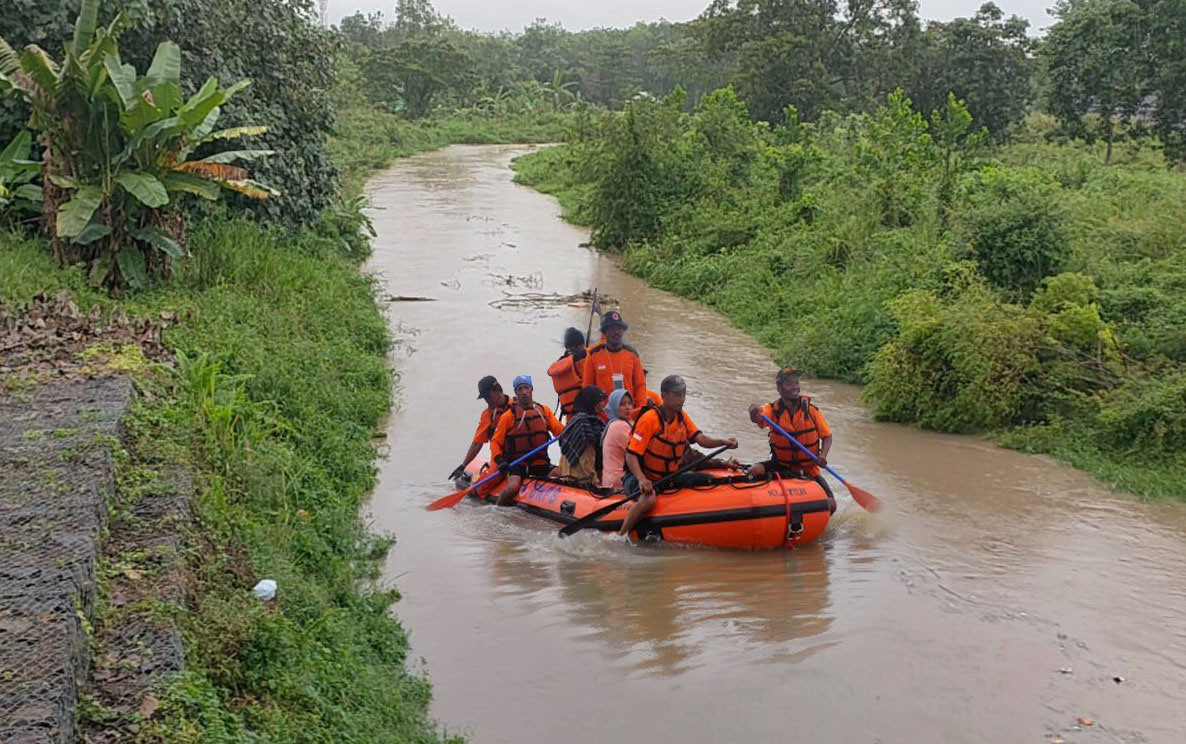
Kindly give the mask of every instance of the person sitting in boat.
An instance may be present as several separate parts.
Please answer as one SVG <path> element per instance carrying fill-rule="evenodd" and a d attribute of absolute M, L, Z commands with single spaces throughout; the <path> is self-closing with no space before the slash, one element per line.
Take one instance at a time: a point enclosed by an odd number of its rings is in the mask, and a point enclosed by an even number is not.
<path fill-rule="evenodd" d="M 676 471 L 692 454 L 687 446 L 691 442 L 706 448 L 725 447 L 736 450 L 738 444 L 736 438 L 722 439 L 706 436 L 683 410 L 686 394 L 686 384 L 682 377 L 672 374 L 662 381 L 660 389 L 662 405 L 658 407 L 647 405 L 634 423 L 626 455 L 627 472 L 623 479 L 627 493 L 637 499 L 622 524 L 619 534 L 628 535 L 642 518 L 654 508 L 657 500 L 653 482 Z M 668 482 L 669 487 L 679 487 L 693 480 L 698 483 L 703 478 L 698 474 L 687 474 L 695 477 L 677 477 Z"/>
<path fill-rule="evenodd" d="M 478 382 L 478 399 L 486 400 L 487 408 L 482 411 L 472 443 L 461 464 L 450 474 L 449 479 L 453 480 L 462 475 L 470 462 L 477 456 L 483 445 L 491 440 L 500 417 L 509 409 L 511 400 L 503 391 L 495 376 L 487 375 Z"/>
<path fill-rule="evenodd" d="M 661 406 L 662 402 L 660 394 L 650 389 L 649 382 L 645 392 L 646 398 L 646 403 L 656 406 L 656 407 Z M 644 379 L 645 381 L 649 376 L 649 370 L 643 369 Z"/>
<path fill-rule="evenodd" d="M 629 392 L 623 389 L 614 391 L 609 397 L 608 403 L 605 409 L 608 420 L 602 435 L 602 471 L 601 484 L 603 488 L 617 490 L 623 489 L 622 481 L 625 469 L 625 458 L 632 426 L 633 400 Z"/>
<path fill-rule="evenodd" d="M 573 402 L 582 388 L 582 372 L 587 352 L 584 335 L 576 327 L 569 327 L 565 333 L 564 339 L 565 353 L 546 370 L 559 398 L 560 416 L 566 418 L 571 416 Z"/>
<path fill-rule="evenodd" d="M 627 389 L 637 406 L 646 400 L 646 386 L 642 363 L 637 351 L 623 342 L 623 337 L 628 325 L 617 310 L 604 314 L 600 327 L 605 337 L 605 341 L 590 348 L 582 372 L 583 384 L 599 386 L 608 396 L 616 389 Z"/>
<path fill-rule="evenodd" d="M 526 462 L 511 466 L 513 462 L 561 433 L 564 428 L 548 407 L 533 401 L 533 384 L 530 375 L 520 375 L 514 379 L 515 398 L 510 407 L 499 419 L 490 443 L 492 459 L 506 475 L 506 482 L 498 497 L 498 506 L 509 506 L 518 492 L 524 477 L 548 477 L 553 469 L 546 448 Z"/>
<path fill-rule="evenodd" d="M 761 428 L 769 429 L 770 459 L 754 464 L 746 472 L 755 478 L 775 473 L 784 477 L 800 477 L 814 480 L 821 485 L 828 497 L 831 511 L 835 511 L 835 499 L 826 480 L 821 477 L 820 466 L 826 464 L 828 453 L 832 444 L 832 431 L 822 412 L 811 402 L 810 398 L 801 394 L 800 379 L 803 371 L 788 366 L 781 369 L 776 376 L 776 385 L 779 396 L 777 400 L 760 407 L 756 403 L 749 406 L 749 418 Z M 761 416 L 770 418 L 818 458 L 818 463 L 766 423 Z"/>
<path fill-rule="evenodd" d="M 560 439 L 562 456 L 560 462 L 560 477 L 572 479 L 584 486 L 596 486 L 598 474 L 602 466 L 601 440 L 605 425 L 602 419 L 605 408 L 606 394 L 597 386 L 585 386 L 578 393 L 573 403 L 573 412 L 566 425 Z"/>

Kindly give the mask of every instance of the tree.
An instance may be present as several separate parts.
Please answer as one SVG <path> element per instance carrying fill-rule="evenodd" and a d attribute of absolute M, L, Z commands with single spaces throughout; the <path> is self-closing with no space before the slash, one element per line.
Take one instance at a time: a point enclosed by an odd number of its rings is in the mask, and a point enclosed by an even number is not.
<path fill-rule="evenodd" d="M 925 48 L 925 40 L 915 0 L 849 0 L 845 14 L 845 23 L 853 40 L 845 66 L 848 72 L 843 83 L 845 97 L 849 102 L 848 107 L 858 110 L 868 110 L 878 105 L 897 89 L 906 86 L 916 75 L 916 71 Z"/>
<path fill-rule="evenodd" d="M 737 71 L 733 83 L 739 95 L 747 101 L 754 117 L 776 122 L 788 105 L 794 105 L 806 120 L 814 119 L 825 109 L 840 104 L 840 83 L 845 77 L 844 62 L 848 58 L 849 30 L 838 18 L 839 8 L 834 0 L 739 0 L 735 7 L 725 0 L 716 0 L 699 19 L 697 34 L 711 53 L 737 55 Z"/>
<path fill-rule="evenodd" d="M 1186 3 L 1182 0 L 1138 0 L 1146 10 L 1147 26 L 1150 36 L 1148 45 L 1150 86 L 1155 99 L 1153 116 L 1156 131 L 1164 145 L 1168 156 L 1180 163 L 1186 162 Z"/>
<path fill-rule="evenodd" d="M 371 49 L 379 48 L 382 44 L 383 28 L 382 14 L 378 12 L 366 14 L 359 11 L 342 19 L 339 26 L 339 31 L 347 42 Z"/>
<path fill-rule="evenodd" d="M 917 72 L 907 91 L 921 110 L 928 111 L 945 107 L 950 93 L 965 101 L 977 127 L 987 127 L 991 136 L 997 140 L 1004 139 L 1011 125 L 1020 121 L 1031 98 L 1030 83 L 1033 66 L 1029 55 L 1033 44 L 1027 36 L 1028 22 L 1017 16 L 1006 18 L 994 3 L 985 3 L 972 18 L 958 18 L 948 23 L 930 23 L 925 33 L 926 43 Z"/>
<path fill-rule="evenodd" d="M 396 0 L 395 20 L 391 30 L 393 41 L 397 43 L 414 38 L 437 35 L 453 26 L 452 21 L 439 15 L 429 0 Z"/>
<path fill-rule="evenodd" d="M 1105 162 L 1110 162 L 1117 125 L 1131 123 L 1148 91 L 1144 16 L 1140 8 L 1130 0 L 1060 0 L 1053 11 L 1058 21 L 1049 31 L 1040 51 L 1048 76 L 1047 106 L 1050 112 L 1059 118 L 1065 128 L 1074 134 L 1092 137 L 1097 133 L 1089 125 L 1088 118 L 1098 119 L 1098 129 L 1107 143 Z"/>
<path fill-rule="evenodd" d="M 548 23 L 545 19 L 539 18 L 529 25 L 518 38 L 517 43 L 519 48 L 518 65 L 529 78 L 542 82 L 550 81 L 554 72 L 558 70 L 570 77 L 575 70 L 570 41 L 573 35 L 555 23 Z"/>
<path fill-rule="evenodd" d="M 757 118 L 775 122 L 793 104 L 804 120 L 815 120 L 823 110 L 871 110 L 910 75 L 922 43 L 915 0 L 750 0 L 715 0 L 690 29 L 707 54 L 736 65 L 733 83 Z"/>
<path fill-rule="evenodd" d="M 364 60 L 362 67 L 369 93 L 375 100 L 392 105 L 401 98 L 410 117 L 419 118 L 428 114 L 435 99 L 445 92 L 467 90 L 475 79 L 471 60 L 461 48 L 450 39 L 443 36 L 436 35 L 409 38 L 392 47 L 373 51 Z"/>

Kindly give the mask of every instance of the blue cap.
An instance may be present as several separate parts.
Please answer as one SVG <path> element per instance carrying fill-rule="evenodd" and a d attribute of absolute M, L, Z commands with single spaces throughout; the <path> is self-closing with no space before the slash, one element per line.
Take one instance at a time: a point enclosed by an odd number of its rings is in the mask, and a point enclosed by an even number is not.
<path fill-rule="evenodd" d="M 517 390 L 520 386 L 525 384 L 533 389 L 533 385 L 532 378 L 528 375 L 520 375 L 514 378 L 512 389 Z"/>

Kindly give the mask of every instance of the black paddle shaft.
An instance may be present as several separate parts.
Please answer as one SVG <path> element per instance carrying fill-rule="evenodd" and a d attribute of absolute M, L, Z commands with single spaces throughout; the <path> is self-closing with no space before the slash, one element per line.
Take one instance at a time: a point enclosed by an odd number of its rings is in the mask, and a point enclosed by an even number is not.
<path fill-rule="evenodd" d="M 611 512 L 623 504 L 634 499 L 634 495 L 627 497 L 594 511 L 575 521 L 559 529 L 559 536 L 563 538 L 575 533 L 595 522 L 601 517 Z M 727 449 L 729 447 L 721 447 L 699 459 L 680 468 L 676 471 L 659 479 L 653 484 L 656 491 L 676 477 L 696 468 Z"/>

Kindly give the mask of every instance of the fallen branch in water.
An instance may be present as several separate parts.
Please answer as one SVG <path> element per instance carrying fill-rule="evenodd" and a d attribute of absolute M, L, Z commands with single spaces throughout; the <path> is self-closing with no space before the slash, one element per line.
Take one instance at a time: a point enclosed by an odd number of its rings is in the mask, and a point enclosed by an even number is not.
<path fill-rule="evenodd" d="M 532 292 L 517 294 L 503 293 L 507 296 L 487 303 L 492 307 L 500 309 L 512 308 L 519 309 L 536 309 L 552 306 L 563 305 L 578 308 L 591 306 L 593 298 L 593 290 L 589 290 L 576 294 L 569 294 Z M 618 306 L 618 301 L 605 295 L 599 295 L 599 302 L 603 307 Z"/>
<path fill-rule="evenodd" d="M 542 287 L 544 279 L 542 272 L 535 272 L 529 275 L 502 275 L 491 273 L 487 274 L 491 279 L 491 284 L 494 286 L 504 285 L 509 287 L 524 286 L 522 287 L 537 288 Z"/>
<path fill-rule="evenodd" d="M 387 297 L 387 302 L 421 302 L 436 301 L 436 298 L 419 296 L 391 295 Z"/>

